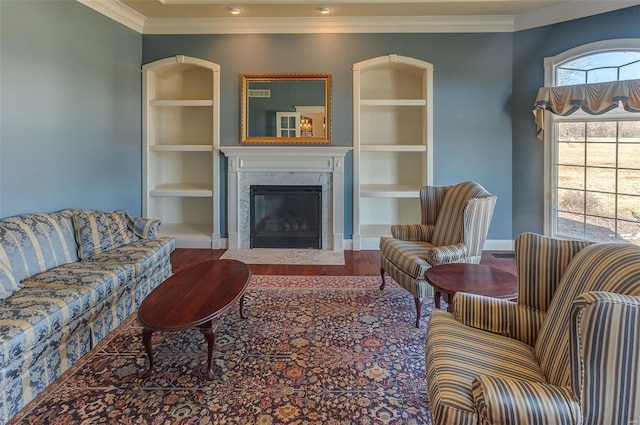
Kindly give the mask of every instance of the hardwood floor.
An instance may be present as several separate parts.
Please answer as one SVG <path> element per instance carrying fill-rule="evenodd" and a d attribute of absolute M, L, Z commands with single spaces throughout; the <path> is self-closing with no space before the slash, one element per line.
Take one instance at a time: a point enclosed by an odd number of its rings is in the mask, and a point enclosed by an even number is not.
<path fill-rule="evenodd" d="M 336 276 L 378 276 L 380 267 L 380 251 L 345 251 L 345 266 L 338 266 L 290 265 L 249 265 L 253 275 L 287 275 Z M 186 266 L 205 260 L 218 259 L 226 250 L 192 249 L 176 249 L 172 255 L 171 260 L 174 272 Z M 516 267 L 514 258 L 498 258 L 493 254 L 512 254 L 512 252 L 504 251 L 483 251 L 481 263 L 497 267 L 516 274 Z"/>

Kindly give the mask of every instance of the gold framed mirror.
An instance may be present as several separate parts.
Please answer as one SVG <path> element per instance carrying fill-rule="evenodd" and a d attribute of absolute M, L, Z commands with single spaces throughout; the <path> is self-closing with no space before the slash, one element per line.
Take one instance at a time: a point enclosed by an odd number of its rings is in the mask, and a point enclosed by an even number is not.
<path fill-rule="evenodd" d="M 304 144 L 314 144 L 331 143 L 331 75 L 324 73 L 302 74 L 241 74 L 241 143 Z"/>

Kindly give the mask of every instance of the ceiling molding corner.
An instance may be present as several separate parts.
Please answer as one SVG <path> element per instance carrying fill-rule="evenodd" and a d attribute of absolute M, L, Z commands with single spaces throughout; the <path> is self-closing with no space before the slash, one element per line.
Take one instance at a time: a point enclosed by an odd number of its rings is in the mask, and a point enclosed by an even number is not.
<path fill-rule="evenodd" d="M 586 17 L 634 6 L 640 5 L 640 1 L 636 0 L 612 0 L 604 1 L 582 0 L 575 0 L 570 2 L 544 8 L 536 11 L 520 14 L 515 16 L 514 29 L 516 31 L 525 30 Z"/>
<path fill-rule="evenodd" d="M 141 34 L 144 32 L 144 28 L 147 18 L 143 15 L 130 8 L 118 0 L 77 0 L 78 2 L 131 29 Z"/>

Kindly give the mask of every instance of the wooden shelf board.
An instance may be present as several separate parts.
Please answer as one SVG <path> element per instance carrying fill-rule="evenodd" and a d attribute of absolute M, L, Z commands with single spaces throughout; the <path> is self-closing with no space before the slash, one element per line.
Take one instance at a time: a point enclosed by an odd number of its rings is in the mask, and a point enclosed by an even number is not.
<path fill-rule="evenodd" d="M 149 191 L 150 196 L 163 196 L 186 197 L 213 197 L 213 189 L 211 184 L 196 184 L 178 183 L 176 184 L 165 184 L 159 185 Z"/>
<path fill-rule="evenodd" d="M 426 145 L 397 145 L 391 144 L 369 145 L 365 144 L 367 143 L 363 143 L 359 146 L 361 151 L 377 152 L 426 152 Z"/>
<path fill-rule="evenodd" d="M 183 237 L 195 238 L 194 237 L 206 239 L 211 239 L 212 233 L 212 223 L 161 223 L 159 234 L 162 236 Z"/>
<path fill-rule="evenodd" d="M 197 106 L 208 107 L 213 106 L 213 100 L 203 100 L 150 100 L 149 104 L 152 106 L 161 107 L 161 106 L 182 107 Z"/>
<path fill-rule="evenodd" d="M 361 106 L 426 106 L 426 99 L 361 99 L 360 102 Z"/>
<path fill-rule="evenodd" d="M 363 197 L 397 198 L 418 198 L 419 196 L 421 186 L 405 185 L 388 185 L 366 184 L 362 184 L 360 187 L 360 196 Z"/>
<path fill-rule="evenodd" d="M 187 145 L 173 144 L 171 145 L 151 145 L 150 148 L 151 151 L 160 152 L 213 152 L 213 145 Z"/>

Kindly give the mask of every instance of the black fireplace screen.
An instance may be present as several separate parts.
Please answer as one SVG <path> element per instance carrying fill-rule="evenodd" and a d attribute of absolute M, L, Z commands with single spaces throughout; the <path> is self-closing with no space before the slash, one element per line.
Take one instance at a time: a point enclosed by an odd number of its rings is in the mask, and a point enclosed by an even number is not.
<path fill-rule="evenodd" d="M 322 186 L 308 186 L 250 185 L 250 248 L 322 248 L 322 217 L 321 204 Z"/>

